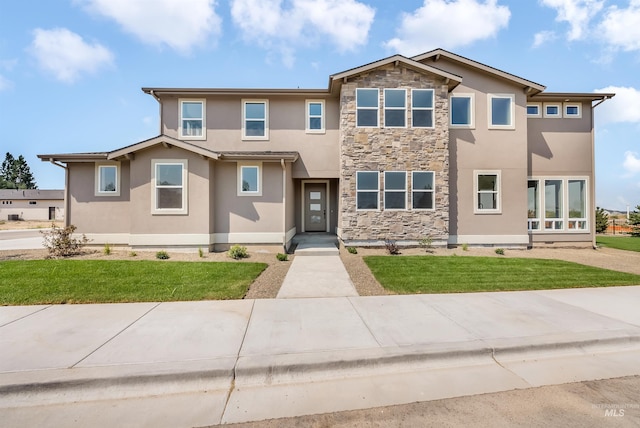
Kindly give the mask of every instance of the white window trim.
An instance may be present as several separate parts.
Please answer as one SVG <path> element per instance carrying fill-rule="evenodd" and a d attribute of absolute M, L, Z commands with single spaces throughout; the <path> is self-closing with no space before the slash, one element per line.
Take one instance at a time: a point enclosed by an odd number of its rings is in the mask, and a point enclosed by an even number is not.
<path fill-rule="evenodd" d="M 114 196 L 120 196 L 121 179 L 120 166 L 120 162 L 96 162 L 95 167 L 95 196 L 105 197 Z M 100 190 L 100 169 L 103 167 L 116 167 L 116 190 L 107 192 Z"/>
<path fill-rule="evenodd" d="M 534 230 L 529 230 L 529 232 L 538 234 L 559 233 L 583 233 L 581 234 L 590 233 L 590 215 L 589 217 L 590 208 L 589 177 L 585 176 L 536 176 L 528 178 L 529 182 L 535 180 L 539 182 L 540 224 L 540 229 Z M 563 214 L 562 218 L 547 218 L 545 207 L 546 206 L 544 185 L 546 180 L 558 180 L 562 181 L 562 187 L 563 197 L 562 204 Z M 580 180 L 585 182 L 585 209 L 587 216 L 583 218 L 569 218 L 569 181 Z M 586 229 L 569 229 L 569 221 L 586 221 Z M 562 228 L 558 229 L 553 228 L 545 229 L 545 221 L 562 221 Z"/>
<path fill-rule="evenodd" d="M 384 124 L 384 128 L 394 128 L 398 129 L 407 128 L 408 119 L 408 115 L 407 113 L 408 109 L 407 98 L 407 90 L 404 88 L 384 88 L 383 93 L 383 99 L 384 119 L 385 123 Z M 400 91 L 404 92 L 404 107 L 386 107 L 386 91 Z M 401 126 L 386 126 L 386 114 L 387 110 L 404 111 L 404 124 Z"/>
<path fill-rule="evenodd" d="M 435 187 L 435 182 L 436 176 L 434 171 L 411 171 L 411 204 L 409 208 L 414 211 L 435 211 L 436 209 Z M 433 189 L 429 190 L 423 189 L 414 189 L 414 173 L 432 173 Z M 432 193 L 432 208 L 414 208 L 413 205 L 414 200 L 413 195 L 414 192 L 421 193 Z"/>
<path fill-rule="evenodd" d="M 563 108 L 563 112 L 564 118 L 573 119 L 578 119 L 582 118 L 582 104 L 580 103 L 574 103 L 568 102 L 570 103 L 564 103 Z M 577 107 L 578 111 L 578 113 L 574 115 L 566 113 L 569 107 Z"/>
<path fill-rule="evenodd" d="M 305 114 L 306 120 L 305 129 L 306 133 L 311 134 L 326 134 L 325 123 L 326 112 L 325 109 L 325 100 L 317 99 L 310 99 L 306 101 L 305 106 L 306 110 Z M 310 104 L 321 104 L 322 112 L 320 116 L 321 122 L 321 129 L 310 129 L 310 119 L 318 117 L 318 116 L 310 114 Z"/>
<path fill-rule="evenodd" d="M 389 171 L 384 171 L 384 184 L 383 195 L 384 211 L 409 211 L 408 202 L 408 175 L 407 171 L 395 170 L 391 170 Z M 392 189 L 387 189 L 387 183 L 386 174 L 389 173 L 404 173 L 404 190 Z M 404 204 L 404 208 L 386 208 L 386 193 L 405 193 Z"/>
<path fill-rule="evenodd" d="M 528 111 L 528 107 L 534 107 L 534 106 L 538 108 L 538 113 L 536 114 L 529 114 L 527 111 L 527 117 L 530 118 L 541 118 L 543 114 L 543 110 L 542 103 L 536 102 L 529 102 L 525 105 Z"/>
<path fill-rule="evenodd" d="M 474 170 L 474 181 L 473 185 L 474 193 L 474 214 L 501 214 L 502 203 L 501 202 L 501 170 Z M 496 201 L 497 207 L 494 209 L 482 209 L 478 208 L 478 197 L 479 193 L 478 184 L 478 179 L 479 175 L 496 175 L 496 181 L 497 187 L 496 191 L 497 195 Z"/>
<path fill-rule="evenodd" d="M 151 162 L 151 213 L 154 215 L 188 215 L 188 159 L 152 159 Z M 178 164 L 182 165 L 182 209 L 169 209 L 165 208 L 161 209 L 157 208 L 157 198 L 156 173 L 157 165 L 173 165 Z"/>
<path fill-rule="evenodd" d="M 488 129 L 498 129 L 511 130 L 515 129 L 515 94 L 497 94 L 487 94 L 487 111 L 488 115 L 487 119 L 488 123 Z M 502 99 L 510 99 L 510 125 L 496 125 L 492 123 L 492 100 L 497 98 Z"/>
<path fill-rule="evenodd" d="M 543 108 L 543 117 L 546 118 L 561 118 L 562 116 L 562 112 L 563 108 L 561 103 L 544 103 Z M 558 113 L 556 114 L 548 114 L 547 111 L 547 107 L 557 107 Z"/>
<path fill-rule="evenodd" d="M 196 99 L 181 98 L 179 101 L 179 137 L 184 140 L 206 140 L 207 131 L 206 122 L 206 99 Z M 202 135 L 200 136 L 183 135 L 183 119 L 182 115 L 183 111 L 183 102 L 198 102 L 202 103 Z"/>
<path fill-rule="evenodd" d="M 541 196 L 542 191 L 541 186 L 541 181 L 539 178 L 535 178 L 529 177 L 527 182 L 532 181 L 537 181 L 537 196 L 538 216 L 533 218 L 529 218 L 527 212 L 527 224 L 528 232 L 540 232 L 543 228 L 542 213 L 543 207 L 541 204 L 543 199 Z M 536 230 L 531 227 L 533 221 L 537 221 L 539 226 Z M 527 206 L 528 204 L 528 194 L 527 196 Z"/>
<path fill-rule="evenodd" d="M 361 170 L 356 172 L 355 176 L 356 180 L 356 196 L 355 203 L 356 211 L 381 211 L 380 192 L 380 171 L 367 171 Z M 372 192 L 375 190 L 358 190 L 358 172 L 373 173 L 377 173 L 377 186 L 376 190 L 377 195 L 376 202 L 376 208 L 370 209 L 364 209 L 358 208 L 358 193 L 363 192 Z"/>
<path fill-rule="evenodd" d="M 411 125 L 413 128 L 428 129 L 435 129 L 435 90 L 430 88 L 415 88 L 411 90 Z M 414 107 L 413 104 L 414 97 L 413 93 L 417 91 L 430 91 L 432 99 L 432 107 L 428 108 L 429 107 Z M 414 117 L 413 111 L 432 111 L 432 126 L 416 126 L 413 121 Z"/>
<path fill-rule="evenodd" d="M 237 162 L 237 196 L 247 197 L 245 196 L 254 197 L 258 197 L 262 196 L 263 188 L 263 162 Z M 242 188 L 242 172 L 244 168 L 257 168 L 258 171 L 257 176 L 258 181 L 257 185 L 258 189 L 257 191 L 244 191 Z"/>
<path fill-rule="evenodd" d="M 449 127 L 459 129 L 475 129 L 475 93 L 456 93 L 450 95 L 449 100 Z M 470 124 L 452 124 L 451 103 L 451 98 L 470 98 Z"/>
<path fill-rule="evenodd" d="M 242 99 L 242 140 L 253 140 L 264 141 L 269 140 L 269 100 L 265 99 Z M 265 126 L 265 136 L 247 136 L 246 133 L 246 105 L 254 103 L 256 104 L 261 103 L 265 105 L 265 116 L 264 120 Z M 258 120 L 256 119 L 248 119 L 251 120 Z"/>
<path fill-rule="evenodd" d="M 355 120 L 356 124 L 356 128 L 380 128 L 380 88 L 356 88 L 356 116 Z M 358 107 L 358 90 L 375 90 L 378 92 L 377 103 L 376 107 Z M 358 110 L 375 110 L 377 115 L 376 126 L 358 126 Z"/>

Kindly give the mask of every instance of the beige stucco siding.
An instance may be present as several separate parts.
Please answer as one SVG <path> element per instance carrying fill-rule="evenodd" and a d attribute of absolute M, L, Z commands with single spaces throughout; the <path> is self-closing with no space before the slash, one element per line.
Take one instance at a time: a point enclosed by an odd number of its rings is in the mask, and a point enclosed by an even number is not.
<path fill-rule="evenodd" d="M 68 163 L 69 185 L 68 193 L 70 201 L 70 211 L 67 215 L 67 222 L 77 227 L 77 233 L 101 233 L 116 234 L 129 232 L 131 219 L 130 210 L 129 174 L 130 166 L 128 162 L 120 162 L 120 196 L 95 196 L 95 185 L 95 163 L 87 162 L 84 163 Z"/>

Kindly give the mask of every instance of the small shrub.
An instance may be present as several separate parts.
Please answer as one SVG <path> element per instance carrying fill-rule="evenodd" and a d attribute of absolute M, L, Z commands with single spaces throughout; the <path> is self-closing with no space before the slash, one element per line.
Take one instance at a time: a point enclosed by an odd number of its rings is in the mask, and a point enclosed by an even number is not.
<path fill-rule="evenodd" d="M 352 254 L 357 254 L 358 252 L 356 247 L 350 246 L 346 248 L 349 253 Z"/>
<path fill-rule="evenodd" d="M 247 248 L 243 246 L 238 245 L 234 245 L 229 249 L 228 254 L 228 256 L 234 259 L 239 260 L 237 259 L 247 258 L 248 256 Z"/>
<path fill-rule="evenodd" d="M 204 250 L 203 252 L 202 248 L 199 247 L 198 250 L 198 254 L 200 258 L 204 258 Z"/>
<path fill-rule="evenodd" d="M 165 260 L 170 258 L 169 254 L 165 251 L 158 251 L 156 254 L 156 258 L 161 260 Z"/>
<path fill-rule="evenodd" d="M 400 254 L 399 246 L 397 245 L 396 241 L 390 240 L 385 240 L 385 245 L 387 252 L 391 255 L 395 255 Z"/>
<path fill-rule="evenodd" d="M 288 261 L 288 255 L 286 254 L 281 253 L 277 253 L 276 258 L 280 261 Z"/>
<path fill-rule="evenodd" d="M 462 250 L 464 251 L 468 251 L 468 244 L 464 243 L 462 245 Z"/>
<path fill-rule="evenodd" d="M 504 249 L 502 248 L 496 248 L 495 251 L 496 254 L 500 255 L 504 255 L 505 253 Z"/>
<path fill-rule="evenodd" d="M 137 255 L 138 254 L 134 251 L 131 251 L 129 254 L 130 257 L 136 257 Z"/>
<path fill-rule="evenodd" d="M 433 238 L 431 236 L 427 236 L 419 241 L 419 243 L 420 247 L 425 249 L 425 251 L 430 252 L 432 249 Z"/>
<path fill-rule="evenodd" d="M 110 245 L 107 243 L 105 243 L 103 251 L 104 255 L 110 255 L 112 251 Z"/>
<path fill-rule="evenodd" d="M 76 229 L 76 226 L 72 225 L 62 228 L 58 227 L 53 222 L 50 231 L 43 231 L 39 232 L 43 235 L 43 245 L 48 251 L 50 257 L 66 257 L 79 254 L 84 246 L 90 241 L 84 234 L 79 238 L 74 238 L 73 234 Z"/>

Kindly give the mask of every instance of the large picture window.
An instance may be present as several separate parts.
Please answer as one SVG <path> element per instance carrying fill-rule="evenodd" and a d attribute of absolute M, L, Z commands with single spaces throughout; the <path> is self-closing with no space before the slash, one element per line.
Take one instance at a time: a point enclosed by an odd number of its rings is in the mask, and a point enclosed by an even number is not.
<path fill-rule="evenodd" d="M 157 214 L 187 214 L 187 192 L 186 188 L 187 174 L 187 160 L 152 160 L 153 171 L 152 184 L 153 182 L 154 193 L 152 211 Z"/>
<path fill-rule="evenodd" d="M 385 203 L 384 208 L 386 210 L 402 210 L 406 209 L 406 195 L 407 197 L 406 188 L 407 190 L 406 182 L 407 174 L 403 171 L 386 171 L 384 174 L 384 199 Z"/>
<path fill-rule="evenodd" d="M 574 180 L 568 180 L 568 226 L 569 230 L 587 230 L 587 215 L 586 192 L 586 180 L 581 180 L 578 179 Z"/>
<path fill-rule="evenodd" d="M 406 89 L 384 89 L 384 121 L 385 127 L 406 127 Z"/>
<path fill-rule="evenodd" d="M 588 231 L 588 199 L 587 180 L 583 178 L 549 177 L 551 178 L 533 178 L 528 181 L 529 191 L 528 195 L 529 205 L 529 231 L 558 232 L 575 232 Z M 541 184 L 543 189 L 537 190 Z M 543 207 L 543 209 L 536 208 Z"/>
<path fill-rule="evenodd" d="M 205 100 L 180 100 L 180 137 L 187 139 L 193 138 L 198 139 L 204 138 L 205 108 Z"/>
<path fill-rule="evenodd" d="M 474 98 L 473 94 L 455 94 L 450 97 L 450 127 L 473 128 L 474 126 Z"/>
<path fill-rule="evenodd" d="M 358 171 L 356 174 L 356 200 L 357 210 L 377 210 L 379 205 L 379 173 L 376 171 Z"/>
<path fill-rule="evenodd" d="M 412 92 L 412 126 L 417 127 L 434 128 L 434 93 L 433 89 L 414 89 Z"/>
<path fill-rule="evenodd" d="M 379 89 L 372 89 L 358 88 L 356 91 L 356 104 L 357 108 L 356 127 L 379 127 Z"/>
<path fill-rule="evenodd" d="M 544 230 L 562 230 L 564 225 L 563 222 L 563 181 L 560 179 L 544 180 L 545 191 L 544 195 L 545 201 L 545 207 Z"/>
<path fill-rule="evenodd" d="M 243 139 L 268 139 L 268 105 L 267 101 L 259 100 L 243 100 Z"/>
<path fill-rule="evenodd" d="M 418 210 L 430 210 L 434 209 L 434 173 L 429 171 L 425 172 L 421 171 L 414 171 L 412 174 L 412 208 Z"/>

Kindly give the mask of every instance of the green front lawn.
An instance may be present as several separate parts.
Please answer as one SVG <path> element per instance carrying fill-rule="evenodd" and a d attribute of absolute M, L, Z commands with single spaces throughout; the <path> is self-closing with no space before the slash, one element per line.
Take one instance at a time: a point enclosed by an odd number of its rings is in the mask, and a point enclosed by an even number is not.
<path fill-rule="evenodd" d="M 243 298 L 252 282 L 268 266 L 263 263 L 211 262 L 170 262 L 148 261 L 102 260 L 39 260 L 19 261 L 5 261 L 0 263 L 0 305 L 58 304 L 63 303 L 90 303 L 205 300 L 210 299 L 239 299 Z"/>
<path fill-rule="evenodd" d="M 640 252 L 640 237 L 622 236 L 597 236 L 596 240 L 598 246 L 608 247 L 623 250 Z"/>
<path fill-rule="evenodd" d="M 364 260 L 376 278 L 384 288 L 400 294 L 425 293 L 441 293 L 546 289 L 624 285 L 640 285 L 640 275 L 624 273 L 557 260 L 513 258 L 491 257 L 449 256 L 366 256 Z"/>

